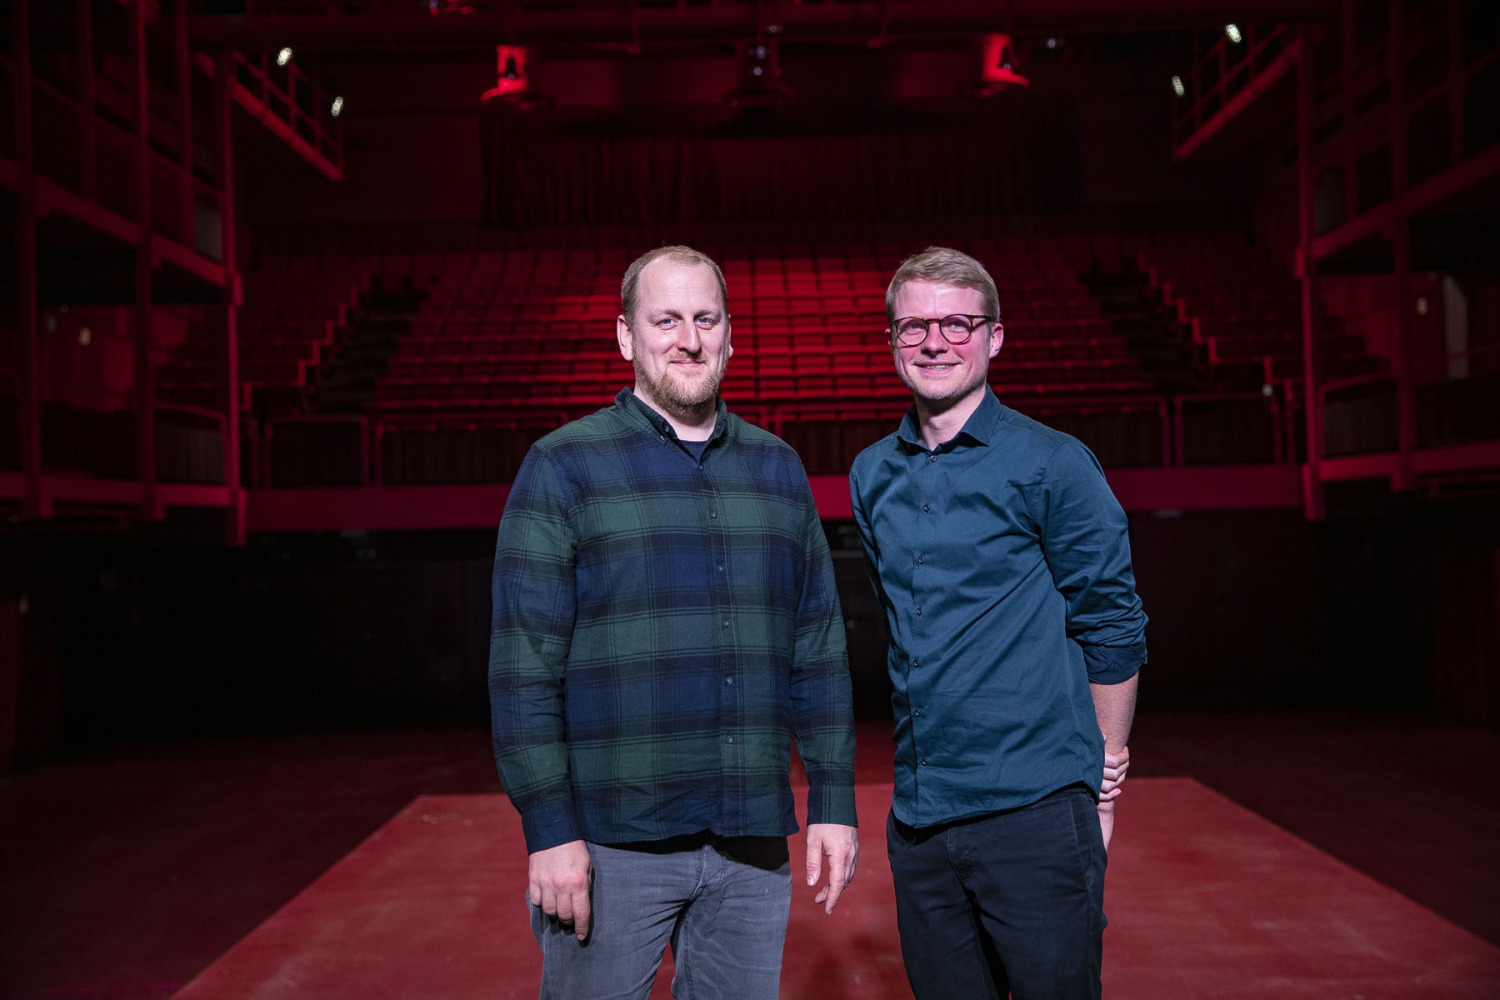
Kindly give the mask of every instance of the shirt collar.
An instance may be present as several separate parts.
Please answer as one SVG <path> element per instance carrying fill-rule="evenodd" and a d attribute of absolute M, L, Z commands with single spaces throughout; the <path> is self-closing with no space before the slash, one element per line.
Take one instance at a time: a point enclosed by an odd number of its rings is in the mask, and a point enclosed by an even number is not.
<path fill-rule="evenodd" d="M 989 446 L 1005 409 L 990 387 L 986 386 L 978 406 L 950 441 L 942 443 L 939 448 L 957 443 L 964 439 L 981 446 Z M 903 445 L 928 450 L 921 440 L 916 408 L 913 404 L 904 416 L 897 432 L 898 439 Z"/>
<path fill-rule="evenodd" d="M 615 407 L 628 417 L 636 421 L 644 419 L 654 433 L 675 440 L 679 440 L 675 429 L 663 416 L 633 393 L 633 389 L 627 386 L 621 389 L 615 399 Z M 727 408 L 722 397 L 716 397 L 716 416 L 714 429 L 707 442 L 711 443 L 718 440 L 726 433 L 728 423 L 727 418 Z"/>

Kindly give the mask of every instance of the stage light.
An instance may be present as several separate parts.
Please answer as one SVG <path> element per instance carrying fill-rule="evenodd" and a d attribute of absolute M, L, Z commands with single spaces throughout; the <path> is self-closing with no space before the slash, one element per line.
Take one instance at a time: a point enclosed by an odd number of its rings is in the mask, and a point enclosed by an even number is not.
<path fill-rule="evenodd" d="M 277 66 L 283 67 L 287 65 L 291 60 L 293 56 L 293 50 L 289 47 L 282 47 L 278 53 L 276 59 Z"/>
<path fill-rule="evenodd" d="M 1003 91 L 1029 87 L 1030 80 L 1019 73 L 1016 52 L 1011 36 L 1004 33 L 991 33 L 983 36 L 983 61 L 981 69 L 981 80 L 979 86 L 968 91 L 979 96 L 989 97 Z"/>
<path fill-rule="evenodd" d="M 1053 36 L 1047 38 L 1045 41 L 1045 47 L 1049 50 L 1055 50 L 1061 47 L 1063 43 L 1063 40 L 1057 37 Z"/>
<path fill-rule="evenodd" d="M 756 41 L 745 46 L 738 85 L 724 95 L 724 101 L 732 107 L 776 107 L 794 97 L 794 91 L 782 84 L 776 42 Z"/>
<path fill-rule="evenodd" d="M 1270 397 L 1274 395 L 1275 391 L 1275 387 L 1273 383 L 1267 382 L 1261 386 L 1261 394 L 1265 397 Z"/>
<path fill-rule="evenodd" d="M 1186 89 L 1184 83 L 1179 75 L 1173 75 L 1171 81 L 1173 90 L 1177 97 L 1184 97 L 1186 93 Z"/>
<path fill-rule="evenodd" d="M 339 117 L 343 108 L 344 100 L 341 96 L 336 96 L 333 100 L 330 109 L 331 116 L 335 118 Z"/>
<path fill-rule="evenodd" d="M 523 111 L 552 103 L 548 97 L 531 91 L 529 84 L 530 59 L 528 50 L 525 46 L 509 45 L 496 45 L 497 78 L 495 86 L 482 94 L 481 99 L 484 103 L 499 99 L 504 105 Z"/>
<path fill-rule="evenodd" d="M 1231 43 L 1240 44 L 1243 40 L 1242 33 L 1236 24 L 1230 23 L 1225 26 L 1225 33 Z"/>
<path fill-rule="evenodd" d="M 92 337 L 91 329 L 87 327 L 80 328 L 78 336 L 80 345 L 85 346 L 90 346 Z"/>

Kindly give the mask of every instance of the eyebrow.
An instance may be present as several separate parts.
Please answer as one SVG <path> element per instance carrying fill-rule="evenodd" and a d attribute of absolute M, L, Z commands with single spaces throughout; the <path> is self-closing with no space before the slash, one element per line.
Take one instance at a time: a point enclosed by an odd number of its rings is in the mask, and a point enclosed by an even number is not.
<path fill-rule="evenodd" d="M 648 318 L 653 321 L 663 318 L 673 317 L 678 318 L 687 318 L 685 314 L 673 309 L 660 309 L 648 313 Z M 695 318 L 704 316 L 718 318 L 724 315 L 723 311 L 719 306 L 706 309 L 694 311 L 691 315 Z"/>

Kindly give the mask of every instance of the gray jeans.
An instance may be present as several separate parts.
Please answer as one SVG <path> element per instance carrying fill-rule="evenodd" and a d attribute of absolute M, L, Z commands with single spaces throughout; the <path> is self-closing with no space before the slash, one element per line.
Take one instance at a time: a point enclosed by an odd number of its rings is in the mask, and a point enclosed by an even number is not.
<path fill-rule="evenodd" d="M 536 907 L 531 907 L 531 926 L 543 952 L 541 1000 L 643 1000 L 648 997 L 666 945 L 671 943 L 676 969 L 671 991 L 678 1000 L 776 999 L 791 895 L 789 854 L 785 838 L 721 838 L 706 834 L 649 844 L 612 847 L 588 843 L 593 867 L 592 928 L 584 943 Z"/>

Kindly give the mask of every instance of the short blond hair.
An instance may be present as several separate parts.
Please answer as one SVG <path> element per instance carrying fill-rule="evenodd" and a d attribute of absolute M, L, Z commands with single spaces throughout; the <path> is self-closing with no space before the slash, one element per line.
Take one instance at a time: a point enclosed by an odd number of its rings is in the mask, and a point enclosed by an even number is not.
<path fill-rule="evenodd" d="M 894 304 L 901 288 L 907 283 L 914 280 L 938 282 L 979 291 L 983 297 L 985 314 L 999 321 L 1000 309 L 996 284 L 984 265 L 971 256 L 950 248 L 930 246 L 922 251 L 906 258 L 896 270 L 888 286 L 885 303 L 888 323 L 895 323 Z"/>

